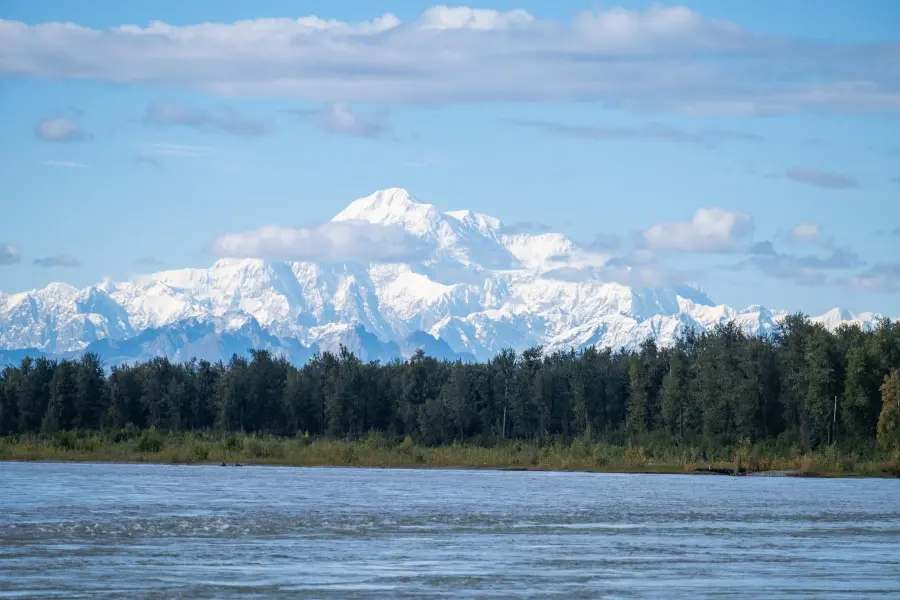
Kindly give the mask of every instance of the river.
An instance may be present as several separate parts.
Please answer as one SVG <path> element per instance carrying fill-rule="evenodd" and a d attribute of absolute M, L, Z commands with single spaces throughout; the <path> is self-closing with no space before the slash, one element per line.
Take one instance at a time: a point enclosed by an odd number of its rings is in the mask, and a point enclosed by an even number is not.
<path fill-rule="evenodd" d="M 900 598 L 900 480 L 759 478 L 442 470 L 404 470 L 32 463 L 0 463 L 0 597 L 131 598 L 448 598 Z"/>

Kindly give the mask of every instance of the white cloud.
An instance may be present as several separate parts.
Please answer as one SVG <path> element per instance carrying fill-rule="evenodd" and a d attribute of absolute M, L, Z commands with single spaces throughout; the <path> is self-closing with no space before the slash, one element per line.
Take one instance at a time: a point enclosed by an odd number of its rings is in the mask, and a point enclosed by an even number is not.
<path fill-rule="evenodd" d="M 813 243 L 819 241 L 821 234 L 820 228 L 818 224 L 809 222 L 803 222 L 795 226 L 788 235 L 788 239 L 795 243 Z"/>
<path fill-rule="evenodd" d="M 488 9 L 475 9 L 467 7 L 449 7 L 442 5 L 427 10 L 420 18 L 420 24 L 423 29 L 452 30 L 464 29 L 479 30 L 502 30 L 529 25 L 534 21 L 534 16 L 523 10 L 515 10 L 504 12 Z"/>
<path fill-rule="evenodd" d="M 537 129 L 551 135 L 604 142 L 625 141 L 642 141 L 697 145 L 701 147 L 712 148 L 728 142 L 761 142 L 765 139 L 757 135 L 724 129 L 710 129 L 702 131 L 692 132 L 658 123 L 651 123 L 638 127 L 584 125 L 535 120 L 510 120 L 509 123 L 517 126 Z"/>
<path fill-rule="evenodd" d="M 848 176 L 836 172 L 824 171 L 808 167 L 802 167 L 798 166 L 789 168 L 785 172 L 785 176 L 789 179 L 799 183 L 820 188 L 837 190 L 855 188 L 859 187 L 859 182 Z"/>
<path fill-rule="evenodd" d="M 850 288 L 858 291 L 888 293 L 896 293 L 900 292 L 900 262 L 894 263 L 880 263 L 875 265 L 870 269 L 856 276 L 848 278 L 842 282 Z"/>
<path fill-rule="evenodd" d="M 158 102 L 148 106 L 144 118 L 144 124 L 162 127 L 180 126 L 209 131 L 217 131 L 240 136 L 250 137 L 264 135 L 270 132 L 270 128 L 263 122 L 249 119 L 240 116 L 232 109 L 227 107 L 216 111 L 204 109 L 196 109 L 184 107 L 172 102 Z"/>
<path fill-rule="evenodd" d="M 93 80 L 187 88 L 226 96 L 299 98 L 318 102 L 451 103 L 455 102 L 595 100 L 623 108 L 669 110 L 693 114 L 766 114 L 816 110 L 852 112 L 900 110 L 900 96 L 892 70 L 897 54 L 896 44 L 830 43 L 758 35 L 683 7 L 653 7 L 643 11 L 618 8 L 582 13 L 565 22 L 539 19 L 522 10 L 502 11 L 440 6 L 427 10 L 419 19 L 404 23 L 389 14 L 367 22 L 348 23 L 317 18 L 267 18 L 177 26 L 155 21 L 146 27 L 130 25 L 101 30 L 65 23 L 28 24 L 0 19 L 0 74 L 61 79 Z M 201 119 L 204 126 L 219 127 L 224 121 Z M 789 65 L 774 70 L 772 64 Z"/>
<path fill-rule="evenodd" d="M 4 243 L 0 243 L 0 265 L 7 265 L 20 262 L 21 258 L 21 254 L 18 248 L 12 244 Z"/>
<path fill-rule="evenodd" d="M 361 221 L 328 222 L 315 228 L 293 228 L 277 226 L 265 226 L 256 230 L 222 235 L 213 241 L 210 250 L 218 256 L 232 258 L 259 258 L 273 260 L 291 260 L 317 262 L 392 262 L 421 259 L 428 249 L 419 239 L 408 234 L 400 226 L 383 226 Z"/>
<path fill-rule="evenodd" d="M 382 115 L 363 116 L 355 113 L 347 103 L 338 102 L 323 110 L 295 110 L 289 112 L 310 120 L 316 127 L 334 134 L 373 138 L 377 138 L 388 132 L 389 128 Z"/>
<path fill-rule="evenodd" d="M 35 259 L 33 262 L 34 265 L 46 268 L 60 267 L 65 268 L 72 268 L 79 267 L 81 263 L 78 259 L 71 255 L 65 254 Z"/>
<path fill-rule="evenodd" d="M 73 117 L 57 117 L 40 121 L 35 127 L 34 131 L 36 136 L 44 141 L 57 142 L 65 142 L 85 140 L 90 136 L 80 130 L 77 123 Z M 0 21 L 0 29 L 2 29 L 2 21 Z M 0 47 L 2 47 L 2 42 L 0 42 Z"/>
<path fill-rule="evenodd" d="M 68 168 L 85 168 L 88 166 L 83 163 L 72 161 L 63 161 L 48 160 L 44 161 L 40 161 L 40 165 L 48 166 Z"/>
<path fill-rule="evenodd" d="M 809 286 L 826 284 L 827 280 L 824 271 L 853 269 L 866 264 L 855 252 L 840 248 L 832 250 L 826 256 L 785 254 L 777 252 L 771 241 L 764 241 L 756 244 L 750 250 L 751 257 L 732 267 L 739 269 L 751 267 L 770 277 L 794 281 L 796 283 Z M 813 227 L 801 228 L 801 234 L 806 234 L 807 238 L 803 243 L 819 241 L 818 228 L 813 232 Z"/>
<path fill-rule="evenodd" d="M 699 209 L 690 221 L 679 221 L 658 223 L 646 230 L 643 235 L 645 244 L 652 249 L 692 252 L 731 252 L 739 249 L 753 231 L 753 217 L 738 211 L 730 211 L 716 207 Z"/>

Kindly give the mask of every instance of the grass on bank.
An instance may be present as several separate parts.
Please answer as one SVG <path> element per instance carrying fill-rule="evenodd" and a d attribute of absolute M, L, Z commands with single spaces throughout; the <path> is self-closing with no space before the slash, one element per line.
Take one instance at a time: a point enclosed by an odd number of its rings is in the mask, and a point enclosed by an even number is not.
<path fill-rule="evenodd" d="M 551 443 L 544 445 L 518 441 L 505 442 L 489 447 L 462 445 L 431 447 L 417 445 L 408 437 L 400 441 L 375 433 L 356 441 L 313 439 L 307 435 L 294 438 L 207 432 L 164 434 L 152 429 L 141 432 L 130 430 L 104 433 L 90 432 L 63 432 L 55 436 L 15 436 L 0 438 L 0 460 L 41 461 L 142 462 L 179 464 L 234 463 L 267 465 L 420 468 L 477 468 L 575 471 L 688 473 L 709 466 L 698 448 L 683 446 L 679 448 L 661 447 L 656 444 L 620 446 L 580 439 L 568 444 Z M 888 455 L 873 451 L 842 454 L 832 447 L 812 453 L 780 452 L 771 446 L 745 444 L 737 448 L 723 448 L 708 459 L 713 468 L 734 469 L 737 464 L 748 471 L 797 471 L 836 475 L 897 475 L 900 470 L 900 451 Z"/>

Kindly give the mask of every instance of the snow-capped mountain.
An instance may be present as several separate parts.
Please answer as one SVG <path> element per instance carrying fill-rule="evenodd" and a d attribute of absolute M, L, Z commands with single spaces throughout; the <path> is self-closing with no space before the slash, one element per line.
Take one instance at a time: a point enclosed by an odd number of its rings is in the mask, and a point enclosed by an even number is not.
<path fill-rule="evenodd" d="M 632 349 L 649 337 L 668 345 L 689 327 L 701 331 L 732 320 L 752 334 L 770 333 L 786 313 L 755 306 L 740 310 L 714 303 L 701 291 L 690 286 L 639 289 L 603 279 L 603 268 L 611 257 L 590 251 L 557 233 L 524 233 L 508 228 L 492 217 L 466 210 L 440 213 L 434 206 L 413 200 L 404 189 L 387 189 L 353 202 L 331 220 L 335 227 L 365 224 L 401 232 L 414 247 L 399 262 L 271 261 L 249 258 L 219 260 L 210 268 L 165 271 L 119 283 L 106 282 L 80 290 L 59 282 L 25 293 L 0 296 L 0 359 L 34 352 L 60 356 L 93 350 L 111 362 L 142 360 L 161 354 L 180 360 L 193 356 L 216 360 L 254 348 L 267 348 L 301 363 L 316 350 L 335 350 L 343 344 L 369 360 L 411 355 L 418 347 L 438 357 L 486 360 L 500 349 L 543 345 L 547 350 L 594 345 Z M 855 315 L 837 309 L 813 319 L 833 328 L 847 321 L 870 327 L 878 316 L 870 313 Z"/>

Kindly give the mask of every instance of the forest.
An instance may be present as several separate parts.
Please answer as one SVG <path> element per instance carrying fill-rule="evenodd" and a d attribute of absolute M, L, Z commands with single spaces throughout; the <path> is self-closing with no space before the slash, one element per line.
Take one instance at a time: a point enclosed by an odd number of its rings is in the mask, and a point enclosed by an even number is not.
<path fill-rule="evenodd" d="M 163 432 L 210 431 L 352 440 L 377 432 L 397 440 L 408 438 L 424 446 L 467 444 L 487 447 L 511 439 L 546 445 L 586 438 L 620 446 L 652 439 L 665 444 L 710 448 L 767 442 L 802 453 L 835 444 L 846 449 L 879 447 L 889 452 L 900 447 L 900 323 L 884 319 L 871 331 L 845 325 L 833 333 L 798 314 L 786 318 L 777 334 L 767 337 L 747 336 L 734 324 L 720 326 L 710 332 L 685 334 L 674 347 L 660 347 L 648 340 L 635 352 L 601 349 L 548 353 L 537 347 L 518 353 L 505 349 L 487 363 L 446 362 L 418 353 L 407 360 L 385 363 L 363 362 L 347 350 L 320 353 L 298 368 L 264 350 L 252 350 L 247 357 L 235 356 L 226 364 L 194 360 L 180 365 L 161 357 L 141 364 L 104 366 L 96 355 L 87 354 L 76 360 L 27 359 L 0 372 L 0 436 L 53 436 L 65 431 L 157 430 Z"/>

